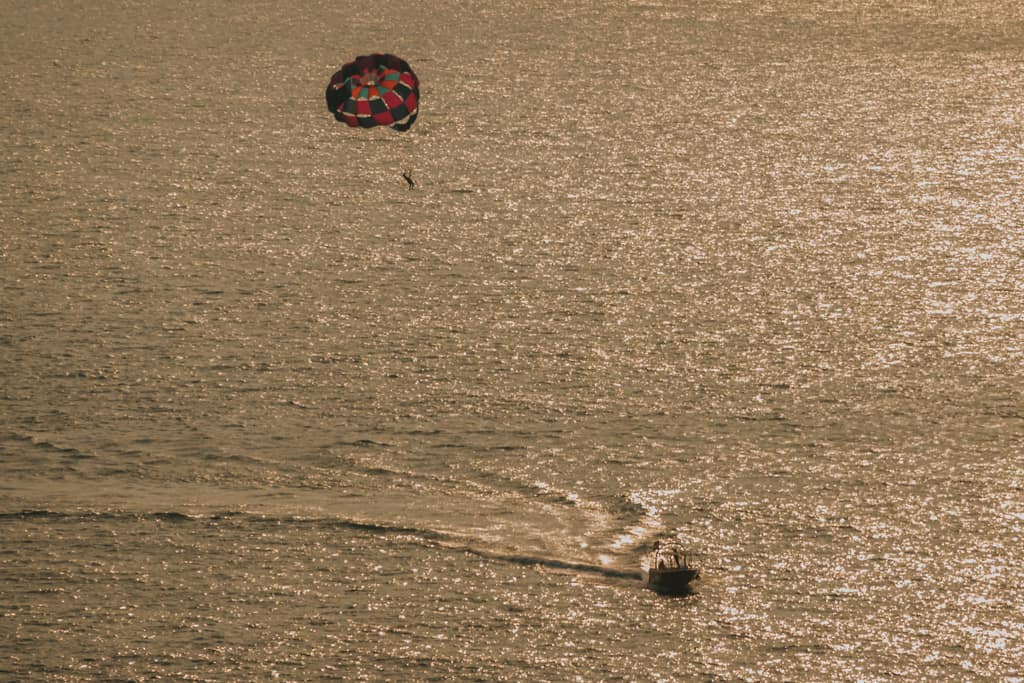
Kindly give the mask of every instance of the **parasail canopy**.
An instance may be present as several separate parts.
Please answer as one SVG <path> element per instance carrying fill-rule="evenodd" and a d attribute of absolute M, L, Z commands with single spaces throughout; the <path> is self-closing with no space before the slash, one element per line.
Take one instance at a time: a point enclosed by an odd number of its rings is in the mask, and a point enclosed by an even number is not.
<path fill-rule="evenodd" d="M 375 53 L 367 56 L 360 56 L 345 65 L 331 77 L 326 93 L 327 106 L 337 119 L 353 127 L 371 127 L 387 124 L 399 131 L 408 130 L 417 119 L 419 104 L 419 80 L 407 62 L 395 55 Z"/>

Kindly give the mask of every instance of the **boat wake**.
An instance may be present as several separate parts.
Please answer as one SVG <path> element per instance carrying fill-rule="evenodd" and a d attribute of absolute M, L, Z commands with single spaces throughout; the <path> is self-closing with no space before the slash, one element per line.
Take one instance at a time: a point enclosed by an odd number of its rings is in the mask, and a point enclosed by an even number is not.
<path fill-rule="evenodd" d="M 594 575 L 608 578 L 638 580 L 644 578 L 640 569 L 629 569 L 607 565 L 518 552 L 512 549 L 485 548 L 486 541 L 463 534 L 409 526 L 404 526 L 353 519 L 334 519 L 329 524 L 358 531 L 390 536 L 391 540 L 415 543 L 428 547 L 469 554 L 491 561 Z"/>
<path fill-rule="evenodd" d="M 582 562 L 563 560 L 555 558 L 489 550 L 467 545 L 443 544 L 436 543 L 433 545 L 442 545 L 448 549 L 460 551 L 493 561 L 510 563 L 525 566 L 533 566 L 559 570 L 603 576 L 608 578 L 641 580 L 643 576 L 641 570 L 630 570 Z"/>

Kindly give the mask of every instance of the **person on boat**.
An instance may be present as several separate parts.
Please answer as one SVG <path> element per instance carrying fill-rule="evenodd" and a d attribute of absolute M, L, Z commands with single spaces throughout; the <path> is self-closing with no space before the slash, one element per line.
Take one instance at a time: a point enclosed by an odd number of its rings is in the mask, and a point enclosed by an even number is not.
<path fill-rule="evenodd" d="M 666 569 L 664 559 L 659 552 L 661 545 L 660 541 L 655 541 L 652 547 L 652 557 L 658 560 L 657 568 L 660 572 Z"/>

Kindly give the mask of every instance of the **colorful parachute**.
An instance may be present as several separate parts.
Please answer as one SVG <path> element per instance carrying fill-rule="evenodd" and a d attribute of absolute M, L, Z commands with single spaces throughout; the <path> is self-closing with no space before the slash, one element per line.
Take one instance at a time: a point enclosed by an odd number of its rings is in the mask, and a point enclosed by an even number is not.
<path fill-rule="evenodd" d="M 327 106 L 337 119 L 353 127 L 372 127 L 380 125 L 389 125 L 399 131 L 408 130 L 417 119 L 419 100 L 419 81 L 407 62 L 393 54 L 375 54 L 360 56 L 345 65 L 331 77 L 326 93 Z"/>

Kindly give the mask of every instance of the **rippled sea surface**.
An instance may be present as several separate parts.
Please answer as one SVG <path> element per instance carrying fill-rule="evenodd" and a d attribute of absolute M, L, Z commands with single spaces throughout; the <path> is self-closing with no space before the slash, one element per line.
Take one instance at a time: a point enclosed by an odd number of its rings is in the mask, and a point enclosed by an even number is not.
<path fill-rule="evenodd" d="M 429 3 L 140 1 L 59 2 L 6 3 L 0 56 L 0 664 L 3 680 L 477 680 L 486 681 L 711 680 L 1024 680 L 1024 648 L 1024 11 L 1018 2 L 648 1 L 435 0 Z M 322 89 L 341 62 L 378 49 L 403 55 L 423 80 L 422 114 L 411 132 L 346 129 L 325 111 Z M 641 556 L 654 539 L 675 537 L 699 555 L 705 577 L 695 595 L 673 599 L 642 589 Z"/>

